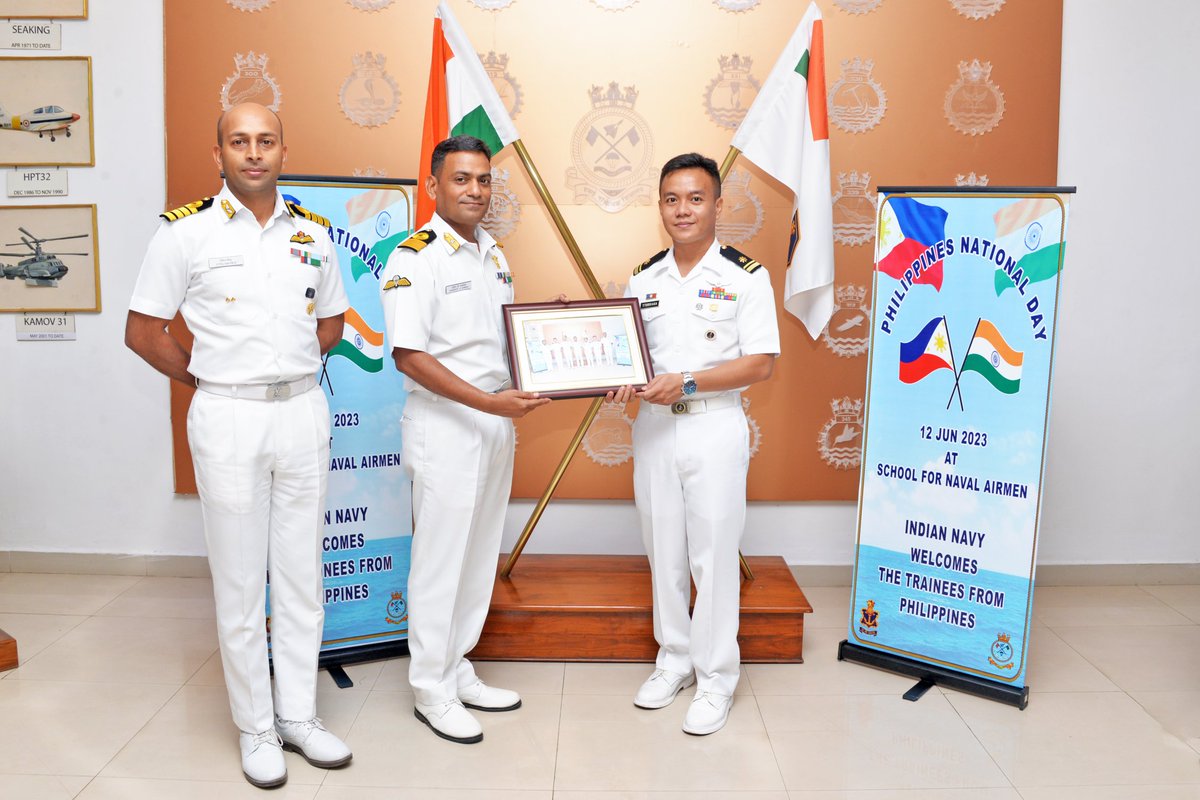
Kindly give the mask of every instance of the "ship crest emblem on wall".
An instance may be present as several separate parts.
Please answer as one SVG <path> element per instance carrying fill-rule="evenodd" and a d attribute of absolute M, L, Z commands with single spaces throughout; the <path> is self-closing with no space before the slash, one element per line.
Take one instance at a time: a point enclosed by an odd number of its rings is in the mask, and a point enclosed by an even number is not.
<path fill-rule="evenodd" d="M 396 114 L 400 99 L 399 87 L 394 79 L 385 69 L 386 57 L 382 54 L 377 55 L 369 51 L 352 55 L 354 70 L 344 81 L 339 93 L 339 104 L 346 117 L 355 124 L 364 127 L 380 126 L 391 120 Z"/>
<path fill-rule="evenodd" d="M 762 201 L 749 188 L 751 174 L 746 170 L 738 168 L 733 170 L 726 178 L 722 186 L 723 209 L 716 223 L 717 237 L 722 243 L 737 244 L 747 241 L 757 235 L 763 226 L 764 212 Z"/>
<path fill-rule="evenodd" d="M 882 85 L 872 78 L 873 60 L 857 58 L 842 61 L 842 75 L 829 89 L 828 102 L 830 120 L 841 129 L 851 133 L 863 133 L 878 125 L 886 112 L 886 93 Z"/>
<path fill-rule="evenodd" d="M 707 115 L 716 124 L 729 129 L 736 129 L 745 117 L 761 86 L 759 82 L 750 72 L 754 60 L 750 56 L 743 57 L 736 53 L 731 56 L 719 56 L 720 70 L 718 76 L 712 79 L 705 92 L 704 103 Z"/>
<path fill-rule="evenodd" d="M 874 235 L 876 208 L 875 197 L 870 192 L 870 173 L 853 171 L 838 174 L 838 189 L 832 200 L 833 233 L 835 241 L 850 246 L 861 245 L 873 239 Z"/>
<path fill-rule="evenodd" d="M 1007 0 L 950 0 L 951 4 L 959 14 L 973 20 L 985 19 L 997 13 Z"/>
<path fill-rule="evenodd" d="M 1005 110 L 1005 101 L 1003 93 L 991 80 L 992 63 L 975 59 L 969 62 L 960 60 L 958 67 L 959 78 L 947 91 L 944 104 L 945 116 L 952 126 L 963 134 L 972 135 L 982 135 L 996 127 L 1000 122 Z"/>
<path fill-rule="evenodd" d="M 848 13 L 857 15 L 866 14 L 877 8 L 882 4 L 883 0 L 833 0 L 835 5 Z"/>
<path fill-rule="evenodd" d="M 486 56 L 479 54 L 481 62 L 510 117 L 515 119 L 522 107 L 523 99 L 523 93 L 518 83 L 507 71 L 509 55 L 489 50 Z"/>
<path fill-rule="evenodd" d="M 497 240 L 502 240 L 514 231 L 520 219 L 521 210 L 518 196 L 509 186 L 510 170 L 493 167 L 491 184 L 492 190 L 490 207 L 481 222 L 481 226 Z"/>
<path fill-rule="evenodd" d="M 632 421 L 625 413 L 625 403 L 604 403 L 599 410 L 582 442 L 582 446 L 589 459 L 602 466 L 613 467 L 629 461 L 633 455 L 632 432 Z"/>
<path fill-rule="evenodd" d="M 268 55 L 251 52 L 244 55 L 240 53 L 235 53 L 235 73 L 227 78 L 220 91 L 222 108 L 226 111 L 236 105 L 247 102 L 256 102 L 278 113 L 281 105 L 282 95 L 279 85 L 267 70 Z"/>
<path fill-rule="evenodd" d="M 723 10 L 731 12 L 744 12 L 755 8 L 762 0 L 714 0 L 715 4 Z"/>
<path fill-rule="evenodd" d="M 835 306 L 829 322 L 822 334 L 823 341 L 830 350 L 839 356 L 848 358 L 862 355 L 867 352 L 869 340 L 871 312 L 867 300 L 867 288 L 853 285 L 842 285 L 835 288 Z"/>
<path fill-rule="evenodd" d="M 967 174 L 957 174 L 955 180 L 955 185 L 959 187 L 966 186 L 987 186 L 989 182 L 989 177 L 985 174 L 977 174 L 973 171 Z"/>
<path fill-rule="evenodd" d="M 819 454 L 823 461 L 833 468 L 847 470 L 857 468 L 861 460 L 861 451 L 863 423 L 863 400 L 845 397 L 831 400 L 832 415 L 818 435 L 817 440 Z"/>
<path fill-rule="evenodd" d="M 239 11 L 252 12 L 260 11 L 270 6 L 274 0 L 225 0 L 228 4 Z"/>
<path fill-rule="evenodd" d="M 655 177 L 651 164 L 653 153 L 653 143 L 648 123 L 633 109 L 639 93 L 634 86 L 620 87 L 614 80 L 607 88 L 592 86 L 589 92 L 592 109 L 578 123 L 572 137 L 572 166 L 567 171 L 567 185 L 574 193 L 576 202 L 592 202 L 609 213 L 619 212 L 630 204 L 649 204 Z"/>
<path fill-rule="evenodd" d="M 346 0 L 350 5 L 358 10 L 369 11 L 379 11 L 391 5 L 396 0 Z"/>
<path fill-rule="evenodd" d="M 483 10 L 494 11 L 500 11 L 510 6 L 515 0 L 470 0 L 474 5 Z"/>

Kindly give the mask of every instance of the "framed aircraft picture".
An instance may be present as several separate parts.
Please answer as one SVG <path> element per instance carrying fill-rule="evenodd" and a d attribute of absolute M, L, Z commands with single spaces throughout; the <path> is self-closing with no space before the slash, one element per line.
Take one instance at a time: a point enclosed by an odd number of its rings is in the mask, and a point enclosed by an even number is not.
<path fill-rule="evenodd" d="M 9 19 L 88 19 L 88 0 L 0 0 L 0 18 Z"/>
<path fill-rule="evenodd" d="M 94 166 L 91 72 L 91 59 L 87 57 L 0 57 L 0 166 Z"/>
<path fill-rule="evenodd" d="M 49 311 L 101 311 L 96 205 L 37 205 L 33 206 L 0 206 L 0 308 L 0 312 Z"/>

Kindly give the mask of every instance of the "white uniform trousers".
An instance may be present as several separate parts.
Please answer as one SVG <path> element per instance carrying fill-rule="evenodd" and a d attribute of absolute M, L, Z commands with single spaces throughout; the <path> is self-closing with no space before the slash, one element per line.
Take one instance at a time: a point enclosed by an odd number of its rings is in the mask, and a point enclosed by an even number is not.
<path fill-rule="evenodd" d="M 633 427 L 635 499 L 652 574 L 654 634 L 660 646 L 655 666 L 683 675 L 695 670 L 698 690 L 732 696 L 740 676 L 738 637 L 740 607 L 740 576 L 738 550 L 745 520 L 746 478 L 749 458 L 747 422 L 741 404 L 697 414 L 670 415 L 650 410 L 644 402 Z M 697 586 L 694 610 L 689 620 L 690 580 Z"/>
<path fill-rule="evenodd" d="M 407 398 L 402 425 L 404 467 L 413 481 L 414 532 L 408 581 L 410 680 L 417 703 L 434 704 L 457 698 L 458 689 L 472 685 L 477 678 L 465 656 L 478 642 L 490 605 L 501 538 L 511 486 L 515 440 L 513 422 L 425 392 L 411 392 Z"/>
<path fill-rule="evenodd" d="M 282 401 L 235 399 L 197 390 L 188 413 L 188 433 L 202 509 L 216 608 L 216 619 L 226 685 L 235 724 L 242 732 L 257 733 L 273 729 L 275 715 L 289 720 L 308 720 L 315 716 L 316 671 L 323 628 L 321 554 L 320 547 L 330 450 L 330 415 L 324 392 L 316 388 Z M 275 672 L 274 702 L 269 669 L 264 595 L 268 568 L 271 594 L 271 650 Z"/>

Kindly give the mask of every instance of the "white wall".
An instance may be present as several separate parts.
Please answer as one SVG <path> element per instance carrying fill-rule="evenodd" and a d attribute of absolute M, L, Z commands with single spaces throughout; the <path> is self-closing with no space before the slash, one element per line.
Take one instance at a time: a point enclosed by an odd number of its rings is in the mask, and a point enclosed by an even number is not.
<path fill-rule="evenodd" d="M 1199 120 L 1189 54 L 1200 31 L 1200 8 L 1188 0 L 1065 0 L 1059 182 L 1080 186 L 1072 213 L 1062 307 L 1040 563 L 1198 563 L 1200 547 L 1187 494 L 1200 484 L 1200 414 L 1193 409 L 1200 382 L 1200 339 L 1190 335 L 1190 309 L 1200 288 L 1189 222 L 1195 216 L 1189 195 L 1200 174 L 1190 143 Z M 190 555 L 204 552 L 197 501 L 172 496 L 167 384 L 121 345 L 125 310 L 143 250 L 164 202 L 161 3 L 155 0 L 91 4 L 90 21 L 64 23 L 64 53 L 94 55 L 97 168 L 71 170 L 71 202 L 98 202 L 104 313 L 77 316 L 79 342 L 15 343 L 12 315 L 0 317 L 0 549 Z M 744 551 L 782 555 L 792 564 L 848 564 L 852 559 L 856 508 L 845 503 L 761 503 L 750 506 Z M 636 518 L 629 503 L 568 501 L 551 503 L 527 552 L 640 552 Z M 521 500 L 511 506 L 505 545 L 513 543 L 533 505 Z"/>

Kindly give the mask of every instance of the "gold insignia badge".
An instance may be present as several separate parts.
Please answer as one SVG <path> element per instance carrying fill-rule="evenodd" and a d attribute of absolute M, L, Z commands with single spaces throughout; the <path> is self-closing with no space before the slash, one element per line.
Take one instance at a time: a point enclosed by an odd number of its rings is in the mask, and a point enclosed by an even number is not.
<path fill-rule="evenodd" d="M 381 289 L 385 291 L 400 287 L 408 287 L 412 285 L 410 281 L 407 277 L 403 277 L 396 275 L 387 281 Z"/>
<path fill-rule="evenodd" d="M 313 244 L 315 240 L 308 234 L 302 231 L 295 234 L 290 238 L 290 242 L 301 244 Z"/>
<path fill-rule="evenodd" d="M 455 251 L 460 248 L 461 244 L 450 232 L 444 232 L 443 237 L 450 245 Z"/>
<path fill-rule="evenodd" d="M 315 301 L 309 302 L 307 306 L 306 311 L 308 315 L 313 315 L 315 308 Z"/>
<path fill-rule="evenodd" d="M 225 299 L 226 304 L 227 303 L 232 303 L 236 301 L 236 297 L 228 297 L 228 295 Z"/>
<path fill-rule="evenodd" d="M 236 212 L 234 208 L 228 199 L 222 199 L 221 203 L 221 207 L 224 212 L 228 218 L 232 218 Z"/>

